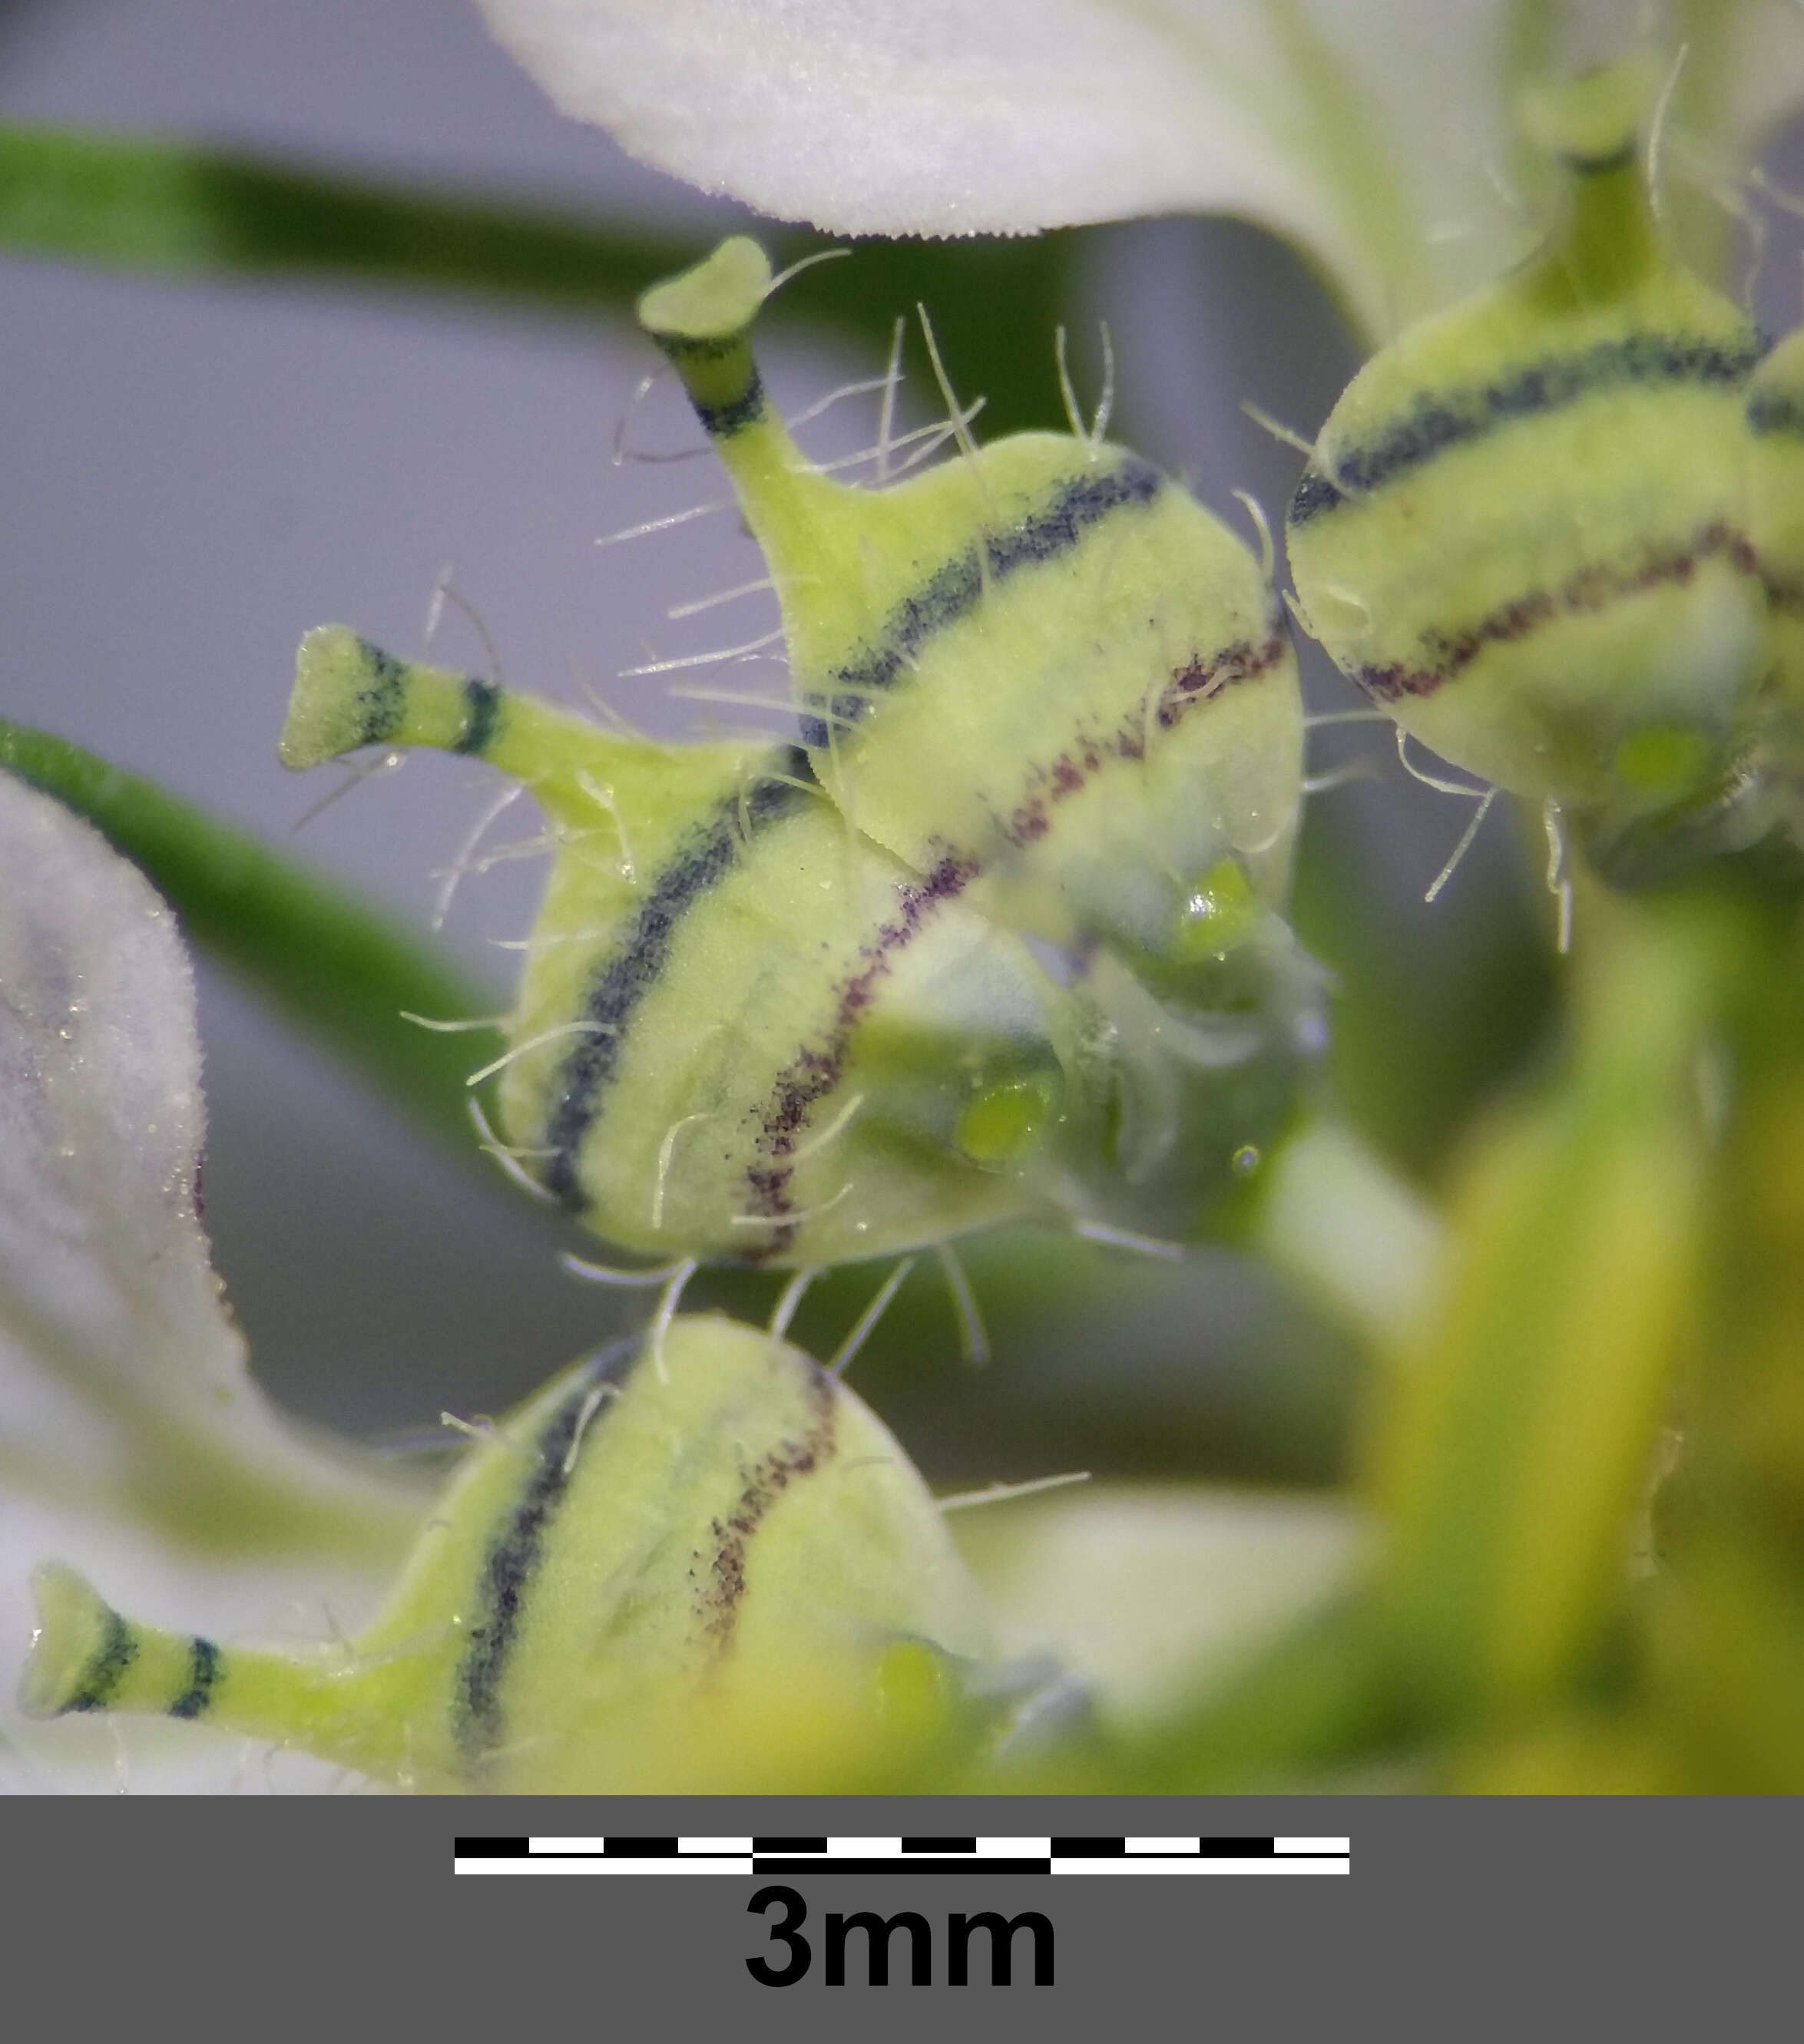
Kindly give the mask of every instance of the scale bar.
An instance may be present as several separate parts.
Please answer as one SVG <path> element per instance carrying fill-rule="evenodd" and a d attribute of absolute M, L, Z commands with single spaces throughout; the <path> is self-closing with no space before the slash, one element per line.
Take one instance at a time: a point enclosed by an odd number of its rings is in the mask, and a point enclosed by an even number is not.
<path fill-rule="evenodd" d="M 1351 1838 L 1306 1837 L 1151 1838 L 1119 1835 L 1025 1838 L 692 1837 L 671 1835 L 564 1838 L 517 1835 L 456 1838 L 454 1850 L 454 1873 L 592 1875 L 727 1874 L 793 1877 L 823 1874 L 1175 1876 L 1349 1874 Z"/>

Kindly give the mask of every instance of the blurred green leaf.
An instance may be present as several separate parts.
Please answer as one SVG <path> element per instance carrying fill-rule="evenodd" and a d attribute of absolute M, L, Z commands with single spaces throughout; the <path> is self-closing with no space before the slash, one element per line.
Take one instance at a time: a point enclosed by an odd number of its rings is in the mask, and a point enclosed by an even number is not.
<path fill-rule="evenodd" d="M 1351 1773 L 1400 1752 L 1413 1727 L 1400 1706 L 1387 1654 L 1383 1629 L 1368 1604 L 1352 1601 L 1312 1619 L 1171 1723 L 1120 1752 L 1105 1787 L 1118 1792 L 1204 1794 L 1339 1787 Z"/>
<path fill-rule="evenodd" d="M 1444 1716 L 1538 1707 L 1598 1660 L 1625 1596 L 1631 1526 L 1695 1325 L 1708 1144 L 1695 1080 L 1716 993 L 1734 951 L 1721 917 L 1662 914 L 1587 889 L 1575 1044 L 1552 1086 L 1494 1117 L 1474 1143 L 1448 1217 L 1448 1238 L 1432 1312 L 1394 1346 L 1368 1434 L 1367 1483 L 1387 1531 L 1379 1596 L 1396 1635 L 1399 1678 Z"/>
<path fill-rule="evenodd" d="M 976 434 L 981 441 L 1028 429 L 1069 430 L 1055 368 L 1054 331 L 1070 317 L 1067 297 L 1084 240 L 1107 229 L 1080 229 L 1017 238 L 970 237 L 955 241 L 858 241 L 849 259 L 819 263 L 785 286 L 773 309 L 881 340 L 885 359 L 896 318 L 904 317 L 913 328 L 904 349 L 917 389 L 933 390 L 915 309 L 924 307 L 960 400 L 982 394 L 987 405 Z M 814 237 L 768 236 L 753 223 L 779 263 L 830 244 Z"/>
<path fill-rule="evenodd" d="M 1711 877 L 1779 883 L 1698 905 L 1742 938 L 1736 970 L 1721 973 L 1717 990 L 1724 1015 L 1712 1075 L 1730 1108 L 1710 1208 L 1712 1277 L 1667 1479 L 1656 1497 L 1651 1543 L 1661 1566 L 1652 1584 L 1652 1710 L 1688 1791 L 1796 1795 L 1804 1786 L 1804 882 L 1794 857 L 1790 873 Z"/>

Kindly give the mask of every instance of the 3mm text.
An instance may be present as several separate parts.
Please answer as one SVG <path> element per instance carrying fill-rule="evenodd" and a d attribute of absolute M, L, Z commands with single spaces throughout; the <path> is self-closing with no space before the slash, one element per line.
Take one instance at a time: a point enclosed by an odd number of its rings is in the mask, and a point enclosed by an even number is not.
<path fill-rule="evenodd" d="M 948 1912 L 944 1933 L 948 1986 L 968 1985 L 971 1941 L 980 1932 L 987 1947 L 990 1984 L 1014 1984 L 1014 1957 L 1017 1934 L 1026 1932 L 1031 1942 L 1033 1984 L 1054 1984 L 1054 1929 L 1041 1911 L 1029 1910 L 1006 1918 L 997 1911 Z M 886 1918 L 870 1911 L 825 1914 L 822 1957 L 825 1985 L 845 1985 L 848 1948 L 854 1933 L 862 1934 L 869 1985 L 890 1985 L 890 1947 L 898 1931 L 908 1936 L 910 1984 L 933 1984 L 933 1931 L 926 1916 L 914 1910 L 903 1910 Z M 783 1949 L 783 1957 L 756 1956 L 745 1961 L 752 1979 L 768 1987 L 794 1986 L 808 1976 L 814 1958 L 813 1946 L 802 1931 L 809 1911 L 802 1895 L 785 1885 L 768 1885 L 757 1890 L 748 1904 L 748 1912 L 760 1915 L 781 1909 L 782 1915 L 767 1925 L 771 1944 Z"/>

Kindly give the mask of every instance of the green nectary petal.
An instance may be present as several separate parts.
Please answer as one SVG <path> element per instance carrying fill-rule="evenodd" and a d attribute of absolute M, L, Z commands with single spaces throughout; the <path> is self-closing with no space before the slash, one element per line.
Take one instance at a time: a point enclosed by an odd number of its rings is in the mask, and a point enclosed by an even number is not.
<path fill-rule="evenodd" d="M 882 1254 L 1050 1206 L 1029 1175 L 1037 1128 L 1005 1157 L 974 1156 L 960 1142 L 966 1110 L 998 1085 L 1033 1084 L 1065 1112 L 1083 1016 L 1014 937 L 964 902 L 957 878 L 923 877 L 846 823 L 814 779 L 802 751 L 759 741 L 659 745 L 600 729 L 529 696 L 388 656 L 343 627 L 325 627 L 306 640 L 282 749 L 292 765 L 363 742 L 437 743 L 483 759 L 521 780 L 551 817 L 559 840 L 513 1013 L 498 1097 L 504 1134 L 528 1174 L 606 1239 L 656 1255 L 810 1266 Z"/>
<path fill-rule="evenodd" d="M 338 625 L 305 640 L 280 752 L 296 768 L 363 745 L 428 744 L 485 760 L 531 790 L 553 824 L 557 847 L 513 1016 L 499 1095 L 505 1135 L 525 1173 L 606 1239 L 655 1254 L 806 1268 L 907 1250 L 1010 1217 L 1057 1216 L 1183 1236 L 1274 1137 L 1315 1043 L 1319 991 L 1281 916 L 1301 798 L 1302 713 L 1294 659 L 1264 566 L 1177 485 L 1130 452 L 1087 435 L 1017 434 L 875 490 L 852 486 L 804 460 L 764 392 L 748 332 L 772 285 L 763 252 L 741 237 L 641 301 L 641 320 L 675 367 L 734 484 L 778 593 L 801 744 L 719 741 L 667 746 L 620 735 L 479 678 L 400 660 Z"/>
<path fill-rule="evenodd" d="M 1648 179 L 1644 145 L 1661 82 L 1648 67 L 1608 67 L 1530 98 L 1526 128 L 1567 186 L 1563 224 L 1534 259 L 1488 290 L 1408 330 L 1357 375 L 1325 425 L 1288 515 L 1288 548 L 1302 608 L 1338 663 L 1407 732 L 1482 780 L 1566 812 L 1592 855 L 1621 872 L 1637 872 L 1679 845 L 1746 843 L 1764 825 L 1744 799 L 1770 657 L 1767 593 L 1750 536 L 1746 392 L 1764 346 L 1746 313 L 1678 261 Z"/>
<path fill-rule="evenodd" d="M 808 465 L 766 398 L 749 346 L 749 326 L 762 302 L 741 240 L 641 302 L 640 318 L 675 364 L 733 482 L 779 593 L 795 701 L 814 774 L 849 822 L 925 877 L 951 863 L 993 920 L 1075 950 L 1100 943 L 1171 971 L 1194 944 L 1197 890 L 1210 874 L 1272 906 L 1284 897 L 1301 797 L 1302 711 L 1293 656 L 1275 591 L 1248 547 L 1160 471 L 1125 448 L 1078 435 L 1018 434 L 977 448 L 962 433 L 963 455 L 874 490 L 855 486 Z M 667 308 L 706 298 L 716 322 L 702 336 L 664 325 Z"/>
<path fill-rule="evenodd" d="M 118 1614 L 75 1572 L 53 1563 L 38 1572 L 39 1633 L 21 1688 L 24 1708 L 39 1717 L 101 1710 L 158 1713 L 294 1746 L 401 1786 L 425 1789 L 586 1792 L 656 1788 L 824 1786 L 908 1762 L 955 1730 L 959 1667 L 990 1658 L 990 1623 L 930 1496 L 894 1436 L 836 1379 L 765 1331 L 698 1316 L 575 1365 L 475 1444 L 444 1493 L 383 1610 L 352 1640 L 278 1651 L 171 1633 Z M 921 1676 L 938 1670 L 927 1687 L 943 1700 L 923 1709 Z"/>

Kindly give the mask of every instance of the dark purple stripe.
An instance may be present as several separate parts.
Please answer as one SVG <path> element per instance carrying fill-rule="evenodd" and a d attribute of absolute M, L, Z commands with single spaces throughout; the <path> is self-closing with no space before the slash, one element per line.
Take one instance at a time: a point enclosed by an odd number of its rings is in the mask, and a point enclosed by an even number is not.
<path fill-rule="evenodd" d="M 812 1108 L 840 1084 L 854 1032 L 895 958 L 920 933 L 939 909 L 962 893 L 981 870 L 975 861 L 948 856 L 923 879 L 898 889 L 896 914 L 860 951 L 857 968 L 842 987 L 824 1048 L 804 1047 L 779 1076 L 764 1112 L 757 1146 L 761 1160 L 747 1170 L 752 1212 L 768 1216 L 775 1224 L 769 1242 L 745 1256 L 747 1262 L 766 1262 L 787 1248 L 805 1222 L 792 1216 L 790 1194 L 794 1152 Z"/>
<path fill-rule="evenodd" d="M 1431 695 L 1466 670 L 1492 647 L 1519 644 L 1564 618 L 1599 614 L 1616 605 L 1663 586 L 1683 586 L 1710 559 L 1725 559 L 1750 577 L 1758 571 L 1757 555 L 1747 538 L 1720 521 L 1706 527 L 1679 548 L 1662 552 L 1649 551 L 1633 564 L 1602 563 L 1586 566 L 1553 590 L 1531 590 L 1498 607 L 1472 625 L 1452 632 L 1425 632 L 1420 641 L 1429 658 L 1419 666 L 1402 662 L 1369 664 L 1356 670 L 1353 677 L 1372 698 L 1383 703 Z"/>

